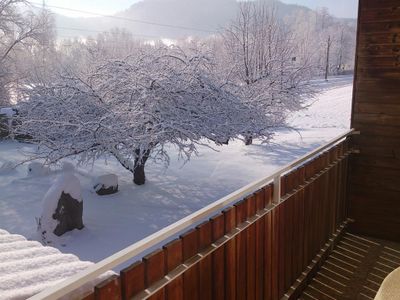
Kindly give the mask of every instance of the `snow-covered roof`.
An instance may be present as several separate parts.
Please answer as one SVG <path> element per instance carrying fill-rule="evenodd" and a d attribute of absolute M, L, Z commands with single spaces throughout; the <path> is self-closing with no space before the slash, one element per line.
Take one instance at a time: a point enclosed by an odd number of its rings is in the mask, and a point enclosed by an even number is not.
<path fill-rule="evenodd" d="M 45 289 L 57 284 L 71 276 L 91 266 L 94 263 L 80 261 L 77 256 L 70 254 L 63 254 L 57 249 L 52 247 L 44 246 L 40 243 L 35 241 L 29 241 L 24 237 L 20 235 L 16 235 L 0 229 L 0 298 L 3 300 L 25 299 L 38 293 Z M 95 284 L 114 274 L 113 272 L 109 272 L 99 277 L 96 281 L 83 287 L 78 291 L 67 297 L 78 297 L 91 290 Z"/>

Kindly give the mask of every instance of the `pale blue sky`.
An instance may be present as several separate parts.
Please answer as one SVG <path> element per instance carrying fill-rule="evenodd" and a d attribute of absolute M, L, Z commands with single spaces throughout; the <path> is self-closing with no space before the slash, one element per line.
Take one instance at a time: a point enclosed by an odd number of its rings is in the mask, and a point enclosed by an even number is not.
<path fill-rule="evenodd" d="M 104 14 L 112 14 L 125 9 L 134 3 L 141 0 L 95 0 L 97 1 L 89 0 L 45 0 L 48 5 L 60 6 L 74 9 L 83 10 Z M 328 7 L 330 12 L 334 15 L 340 17 L 351 17 L 355 18 L 357 15 L 358 0 L 286 0 L 282 0 L 283 2 L 288 3 L 299 4 L 307 6 L 313 9 L 317 7 Z M 63 10 L 52 9 L 55 11 L 62 14 L 72 16 L 83 16 L 79 13 Z M 35 0 L 36 3 L 41 2 L 40 0 Z"/>

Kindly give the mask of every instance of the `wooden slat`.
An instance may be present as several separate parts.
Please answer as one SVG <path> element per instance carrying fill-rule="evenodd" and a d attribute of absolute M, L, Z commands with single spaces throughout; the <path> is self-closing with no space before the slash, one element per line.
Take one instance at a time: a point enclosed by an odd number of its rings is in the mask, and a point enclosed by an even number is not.
<path fill-rule="evenodd" d="M 149 287 L 164 277 L 165 273 L 165 254 L 163 250 L 159 249 L 144 257 L 143 260 L 145 267 L 145 283 L 146 287 Z M 164 299 L 165 295 L 165 291 L 166 290 L 162 289 L 148 299 L 153 300 Z"/>
<path fill-rule="evenodd" d="M 247 250 L 246 244 L 247 240 L 246 236 L 246 232 L 241 232 L 236 238 L 236 270 L 237 274 L 236 281 L 236 295 L 238 300 L 247 299 L 247 257 L 246 248 Z M 236 222 L 238 225 L 246 221 L 247 213 L 247 206 L 245 201 L 236 204 Z"/>
<path fill-rule="evenodd" d="M 213 282 L 212 273 L 212 257 L 207 255 L 199 264 L 200 274 L 199 282 L 200 280 L 200 299 L 212 299 L 212 280 Z M 197 227 L 199 235 L 199 245 L 200 251 L 210 246 L 212 241 L 212 226 L 211 222 L 207 221 Z"/>
<path fill-rule="evenodd" d="M 163 247 L 164 251 L 165 259 L 165 267 L 167 274 L 173 270 L 179 266 L 183 261 L 182 243 L 182 239 L 176 239 Z M 183 299 L 183 276 L 179 276 L 179 277 L 168 284 L 165 290 L 166 292 L 166 299 L 171 300 L 178 300 Z"/>
<path fill-rule="evenodd" d="M 264 299 L 264 272 L 265 274 L 264 255 L 265 223 L 265 218 L 259 220 L 255 225 L 255 299 Z M 265 207 L 265 189 L 261 189 L 255 193 L 256 205 L 256 211 L 262 211 Z"/>
<path fill-rule="evenodd" d="M 144 264 L 141 260 L 124 269 L 120 272 L 121 278 L 121 290 L 123 299 L 129 299 L 143 291 L 145 287 L 145 271 Z"/>
<path fill-rule="evenodd" d="M 199 269 L 197 264 L 183 274 L 183 285 L 184 299 L 199 299 Z M 195 228 L 180 236 L 182 240 L 183 258 L 184 261 L 188 260 L 197 254 L 199 249 L 198 240 L 198 232 Z"/>
<path fill-rule="evenodd" d="M 228 241 L 225 248 L 225 267 L 226 271 L 225 276 L 225 295 L 226 299 L 236 299 L 236 278 L 237 274 L 236 269 L 236 239 L 231 239 L 233 240 Z M 236 227 L 236 211 L 234 206 L 230 208 L 225 210 L 224 213 L 224 217 L 225 233 L 227 234 L 232 232 Z"/>
<path fill-rule="evenodd" d="M 95 287 L 94 294 L 96 300 L 118 300 L 122 299 L 121 294 L 120 280 L 119 276 L 115 275 L 105 281 L 99 284 Z"/>
<path fill-rule="evenodd" d="M 256 252 L 256 225 L 252 224 L 246 231 L 246 247 L 247 263 L 246 261 L 247 267 L 247 299 L 255 299 L 256 285 L 256 256 L 255 258 Z M 254 216 L 256 212 L 256 199 L 254 195 L 252 195 L 245 200 L 247 207 L 247 213 L 246 220 Z"/>
<path fill-rule="evenodd" d="M 212 293 L 213 299 L 223 299 L 225 294 L 225 251 L 224 247 L 221 247 L 215 251 L 212 256 L 213 280 L 213 286 Z M 225 233 L 225 216 L 221 213 L 211 219 L 212 229 L 212 240 L 216 241 L 221 238 L 222 238 Z"/>

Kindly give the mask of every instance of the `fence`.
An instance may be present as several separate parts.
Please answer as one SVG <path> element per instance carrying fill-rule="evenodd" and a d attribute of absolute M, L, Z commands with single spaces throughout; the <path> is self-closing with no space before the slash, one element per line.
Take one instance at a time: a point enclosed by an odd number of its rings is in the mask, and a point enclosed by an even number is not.
<path fill-rule="evenodd" d="M 189 230 L 176 239 L 120 272 L 120 276 L 115 276 L 95 287 L 94 291 L 83 299 L 268 299 L 295 298 L 298 292 L 299 284 L 298 278 L 307 275 L 304 270 L 311 269 L 309 265 L 315 263 L 314 259 L 327 243 L 346 224 L 346 190 L 348 157 L 351 153 L 347 137 L 355 132 L 349 132 L 310 153 L 272 175 L 246 187 L 223 199 L 110 257 L 60 285 L 39 294 L 31 299 L 55 299 L 82 285 L 108 269 L 123 262 L 164 239 L 182 230 L 211 212 L 219 211 L 228 204 L 233 204 L 197 227 Z M 240 201 L 234 200 L 247 194 L 246 198 Z"/>

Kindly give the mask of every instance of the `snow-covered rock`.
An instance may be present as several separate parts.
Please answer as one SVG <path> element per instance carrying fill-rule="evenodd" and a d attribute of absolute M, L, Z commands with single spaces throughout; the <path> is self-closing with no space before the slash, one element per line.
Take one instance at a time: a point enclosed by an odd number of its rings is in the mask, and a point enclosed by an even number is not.
<path fill-rule="evenodd" d="M 118 190 L 118 176 L 114 174 L 105 174 L 107 175 L 98 176 L 94 182 L 94 186 L 93 187 L 97 194 L 100 195 L 107 195 L 116 193 Z"/>
<path fill-rule="evenodd" d="M 76 229 L 80 229 L 84 228 L 82 219 L 83 211 L 83 202 L 81 194 L 81 186 L 78 178 L 69 172 L 61 175 L 49 190 L 44 197 L 42 214 L 39 220 L 39 224 L 38 228 L 44 242 L 49 243 L 52 239 L 52 235 L 60 236 L 66 232 Z"/>
<path fill-rule="evenodd" d="M 94 263 L 91 262 L 81 261 L 74 255 L 61 253 L 58 249 L 51 247 L 44 247 L 40 243 L 33 241 L 27 241 L 23 236 L 12 234 L 0 229 L 0 299 L 5 300 L 15 300 L 26 299 L 46 289 L 59 283 L 73 275 L 86 269 Z M 83 286 L 62 299 L 80 299 L 83 295 L 92 290 L 96 284 L 116 273 L 109 271 L 91 282 Z"/>
<path fill-rule="evenodd" d="M 50 169 L 42 164 L 42 163 L 37 162 L 33 162 L 28 165 L 28 175 L 33 176 L 44 176 L 49 174 L 50 173 Z"/>

